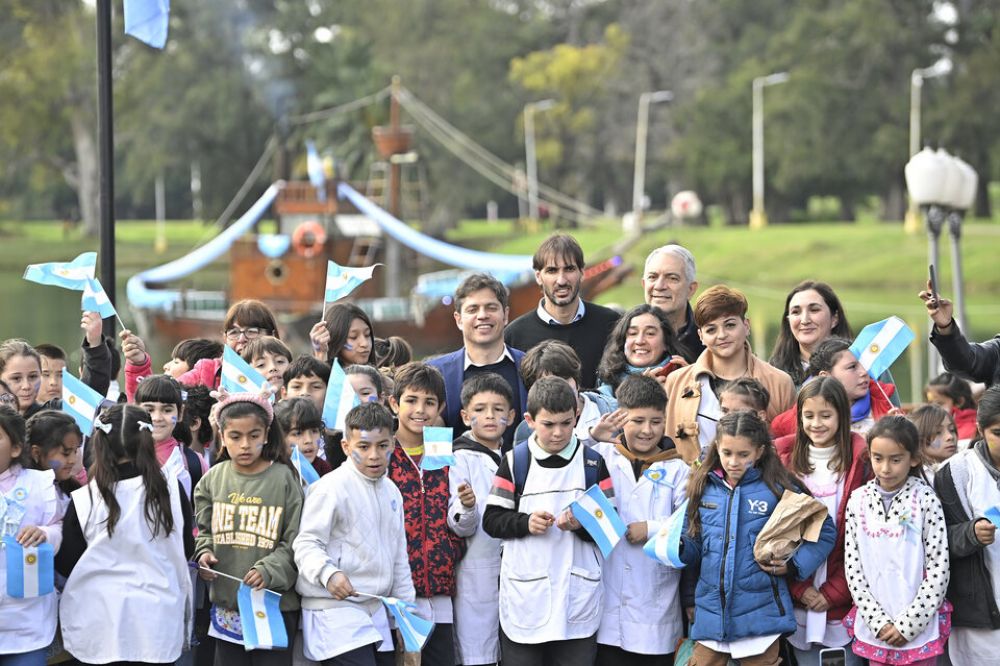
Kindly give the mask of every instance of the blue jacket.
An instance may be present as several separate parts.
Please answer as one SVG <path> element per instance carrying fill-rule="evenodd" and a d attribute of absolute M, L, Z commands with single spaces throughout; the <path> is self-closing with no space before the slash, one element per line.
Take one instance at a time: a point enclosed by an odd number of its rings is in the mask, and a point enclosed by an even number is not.
<path fill-rule="evenodd" d="M 428 363 L 441 371 L 445 382 L 446 410 L 442 417 L 445 421 L 445 425 L 456 429 L 456 437 L 461 434 L 463 427 L 460 411 L 462 407 L 461 400 L 461 391 L 463 383 L 465 351 L 464 347 L 452 352 L 429 360 Z M 515 424 L 520 423 L 527 406 L 527 392 L 520 377 L 515 392 L 519 397 L 522 413 L 515 413 Z M 508 346 L 510 352 L 519 374 L 521 362 L 524 356 L 524 352 Z"/>
<path fill-rule="evenodd" d="M 762 480 L 759 469 L 750 468 L 732 491 L 716 473 L 710 473 L 700 503 L 701 533 L 696 539 L 688 537 L 685 525 L 681 558 L 688 565 L 701 565 L 695 595 L 695 619 L 689 636 L 695 640 L 733 641 L 748 637 L 792 633 L 797 628 L 791 598 L 785 577 L 771 575 L 760 568 L 754 559 L 753 548 L 757 536 L 769 519 L 779 499 Z M 804 543 L 789 562 L 789 574 L 801 580 L 809 577 L 828 557 L 834 546 L 836 531 L 829 516 L 825 519 L 818 543 Z"/>

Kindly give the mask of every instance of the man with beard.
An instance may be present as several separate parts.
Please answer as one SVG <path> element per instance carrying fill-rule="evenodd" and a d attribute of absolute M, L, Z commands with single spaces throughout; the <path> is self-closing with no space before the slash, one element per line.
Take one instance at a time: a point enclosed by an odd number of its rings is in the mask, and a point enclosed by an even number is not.
<path fill-rule="evenodd" d="M 582 384 L 580 390 L 593 388 L 596 384 L 596 371 L 608 337 L 619 317 L 618 313 L 611 309 L 581 300 L 580 291 L 583 280 L 584 258 L 582 248 L 574 238 L 565 234 L 554 234 L 544 241 L 533 256 L 533 267 L 536 281 L 542 289 L 543 296 L 536 309 L 521 316 L 508 325 L 504 335 L 506 343 L 514 348 L 526 351 L 543 340 L 554 339 L 567 343 L 578 353 L 582 367 Z"/>

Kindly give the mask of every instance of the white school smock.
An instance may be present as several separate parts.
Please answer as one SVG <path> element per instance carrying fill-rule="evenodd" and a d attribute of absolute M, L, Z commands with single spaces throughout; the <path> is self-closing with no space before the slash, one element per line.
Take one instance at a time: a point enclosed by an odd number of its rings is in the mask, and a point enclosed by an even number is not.
<path fill-rule="evenodd" d="M 683 630 L 679 594 L 680 570 L 657 563 L 643 552 L 643 544 L 630 544 L 624 537 L 604 563 L 604 609 L 597 637 L 597 643 L 618 647 L 629 652 L 653 655 L 672 654 Z M 681 459 L 656 462 L 648 469 L 663 472 L 664 478 L 656 484 L 643 475 L 636 480 L 631 461 L 619 452 L 613 444 L 602 442 L 593 446 L 605 458 L 615 490 L 615 504 L 625 525 L 646 520 L 649 537 L 655 536 L 662 525 L 685 499 L 689 468 Z"/>
<path fill-rule="evenodd" d="M 106 529 L 108 512 L 94 481 L 70 494 L 88 545 L 68 579 L 60 605 L 61 632 L 65 648 L 78 659 L 87 663 L 132 662 L 169 663 L 179 658 L 188 632 L 188 601 L 191 591 L 183 543 L 183 519 L 178 481 L 168 473 L 166 477 L 174 526 L 168 536 L 160 530 L 154 539 L 145 515 L 145 489 L 141 476 L 119 481 L 113 491 L 122 511 L 111 538 Z"/>
<path fill-rule="evenodd" d="M 501 541 L 483 532 L 481 520 L 498 466 L 497 462 L 487 453 L 473 450 L 456 450 L 455 455 L 456 461 L 449 471 L 451 497 L 457 497 L 459 484 L 469 483 L 474 491 L 480 519 L 475 533 L 466 540 L 467 552 L 457 566 L 453 615 L 457 663 L 465 666 L 497 663 L 499 659 L 499 582 Z"/>
<path fill-rule="evenodd" d="M 602 584 L 602 557 L 598 546 L 552 524 L 543 534 L 504 540 L 500 579 L 500 621 L 504 632 L 514 643 L 533 644 L 589 637 L 595 635 L 600 623 L 603 597 Z M 585 490 L 584 447 L 578 444 L 569 465 L 549 469 L 532 460 L 518 508 L 519 512 L 529 514 L 535 511 L 547 511 L 557 517 Z"/>
<path fill-rule="evenodd" d="M 48 541 L 56 551 L 61 543 L 61 520 L 53 472 L 25 469 L 18 466 L 7 471 L 16 475 L 16 481 L 9 491 L 0 495 L 0 536 L 15 536 L 23 526 L 47 527 Z M 58 597 L 55 593 L 27 599 L 17 599 L 7 596 L 6 552 L 0 544 L 0 654 L 18 654 L 47 647 L 55 637 L 57 615 Z"/>

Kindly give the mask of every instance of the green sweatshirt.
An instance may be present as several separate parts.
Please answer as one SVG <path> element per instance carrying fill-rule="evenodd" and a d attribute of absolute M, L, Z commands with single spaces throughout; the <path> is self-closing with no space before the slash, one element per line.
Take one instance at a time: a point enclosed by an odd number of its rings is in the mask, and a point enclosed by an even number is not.
<path fill-rule="evenodd" d="M 262 575 L 267 588 L 282 594 L 280 608 L 284 611 L 297 610 L 301 606 L 294 588 L 297 577 L 292 548 L 292 544 L 298 532 L 304 496 L 299 480 L 288 466 L 276 462 L 258 474 L 244 474 L 237 471 L 231 461 L 227 460 L 214 465 L 200 481 L 194 491 L 195 514 L 198 530 L 195 559 L 210 551 L 220 561 L 213 568 L 219 571 L 242 579 L 251 568 L 256 568 Z M 218 607 L 237 609 L 238 582 L 219 576 L 211 585 L 211 599 Z"/>

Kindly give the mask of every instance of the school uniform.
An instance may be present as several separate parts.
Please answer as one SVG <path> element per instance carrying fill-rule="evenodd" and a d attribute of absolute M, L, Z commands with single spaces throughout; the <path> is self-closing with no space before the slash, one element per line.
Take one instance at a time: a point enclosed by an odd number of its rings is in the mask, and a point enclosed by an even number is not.
<path fill-rule="evenodd" d="M 487 534 L 503 540 L 500 576 L 499 607 L 504 664 L 553 663 L 592 664 L 596 653 L 596 636 L 603 608 L 602 570 L 604 557 L 586 530 L 564 531 L 553 525 L 540 535 L 529 535 L 528 523 L 531 512 L 546 511 L 557 517 L 587 488 L 585 464 L 589 463 L 582 444 L 575 437 L 560 453 L 550 454 L 540 447 L 533 434 L 525 444 L 531 455 L 523 488 L 516 488 L 513 472 L 516 449 L 505 456 L 498 469 L 483 518 L 483 527 Z M 597 483 L 609 498 L 614 498 L 613 482 L 602 458 L 597 464 Z"/>
<path fill-rule="evenodd" d="M 303 510 L 303 516 L 293 548 L 298 574 L 296 588 L 302 597 L 304 653 L 309 660 L 322 661 L 344 656 L 366 647 L 369 653 L 383 645 L 391 652 L 392 642 L 385 611 L 380 601 L 367 597 L 354 597 L 344 600 L 334 600 L 326 586 L 336 573 L 344 573 L 356 590 L 370 594 L 395 597 L 411 603 L 415 597 L 406 545 L 402 495 L 386 475 L 375 479 L 363 475 L 352 461 L 348 461 L 309 487 Z"/>
<path fill-rule="evenodd" d="M 0 537 L 7 536 L 13 537 L 25 526 L 39 526 L 46 532 L 48 542 L 57 552 L 62 541 L 61 518 L 53 472 L 27 469 L 15 464 L 0 474 Z M 0 555 L 0 655 L 19 655 L 48 647 L 55 636 L 58 598 L 55 593 L 27 599 L 12 598 L 7 593 L 6 553 Z"/>
<path fill-rule="evenodd" d="M 907 664 L 942 654 L 950 622 L 950 607 L 945 600 L 950 574 L 947 532 L 941 504 L 933 490 L 921 480 L 911 475 L 891 498 L 886 509 L 881 488 L 873 479 L 850 495 L 845 540 L 845 563 L 848 584 L 857 607 L 844 619 L 855 638 L 852 648 L 854 653 L 877 663 Z M 893 647 L 876 637 L 886 623 L 892 623 L 907 642 L 903 647 Z"/>
<path fill-rule="evenodd" d="M 456 594 L 454 598 L 454 625 L 457 663 L 466 666 L 498 663 L 500 656 L 499 633 L 499 585 L 501 541 L 485 533 L 480 523 L 473 535 L 466 539 L 466 552 L 456 568 Z M 451 495 L 457 496 L 457 487 L 464 482 L 470 484 L 476 496 L 476 506 L 479 516 L 485 511 L 490 489 L 501 460 L 500 453 L 477 442 L 468 431 L 454 441 L 455 464 L 450 468 Z"/>
<path fill-rule="evenodd" d="M 645 655 L 666 655 L 672 653 L 683 632 L 682 614 L 679 598 L 680 570 L 662 565 L 648 557 L 643 551 L 643 544 L 631 544 L 624 540 L 619 543 L 606 561 L 603 570 L 604 610 L 597 636 L 598 646 L 614 646 L 627 652 Z M 592 445 L 605 458 L 615 490 L 615 505 L 625 525 L 646 521 L 648 535 L 653 536 L 686 498 L 686 487 L 690 471 L 689 467 L 679 456 L 647 465 L 632 460 L 622 452 L 620 445 L 597 441 Z M 656 481 L 645 475 L 648 470 Z"/>
<path fill-rule="evenodd" d="M 142 477 L 137 473 L 130 478 L 124 478 L 115 483 L 114 494 L 121 511 L 113 533 L 109 537 L 106 525 L 109 513 L 94 481 L 72 493 L 72 510 L 85 543 L 85 549 L 72 567 L 61 600 L 59 617 L 64 648 L 83 663 L 131 662 L 172 663 L 178 659 L 190 633 L 192 617 L 188 611 L 192 592 L 185 548 L 185 523 L 180 484 L 168 474 L 169 507 L 173 518 L 173 528 L 168 535 L 160 529 L 154 537 L 145 513 L 146 491 Z M 127 564 L 122 558 L 123 552 L 128 554 Z"/>

